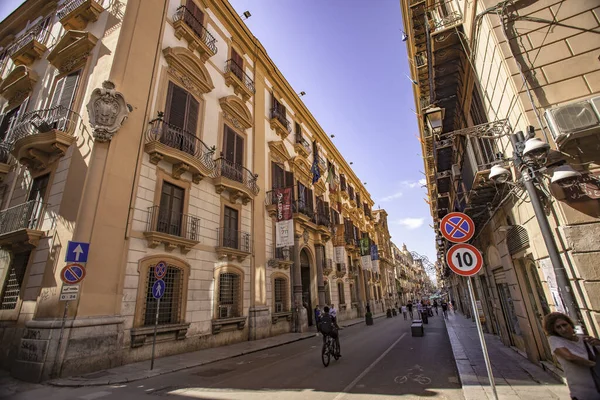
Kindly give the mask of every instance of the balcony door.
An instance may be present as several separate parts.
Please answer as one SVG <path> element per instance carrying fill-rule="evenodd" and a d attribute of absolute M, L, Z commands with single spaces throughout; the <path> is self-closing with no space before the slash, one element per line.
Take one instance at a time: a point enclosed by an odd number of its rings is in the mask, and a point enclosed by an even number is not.
<path fill-rule="evenodd" d="M 176 236 L 181 236 L 182 221 L 185 189 L 184 189 L 167 182 L 163 182 L 161 193 L 161 197 L 158 216 L 157 227 L 157 231 L 160 232 Z"/>
<path fill-rule="evenodd" d="M 233 63 L 232 67 L 232 71 L 237 78 L 242 82 L 244 82 L 243 64 L 243 60 L 242 56 L 237 53 L 234 49 L 231 49 L 231 59 Z"/>
<path fill-rule="evenodd" d="M 70 125 L 70 120 L 72 117 L 72 113 L 71 109 L 74 101 L 75 94 L 81 71 L 79 70 L 62 77 L 57 81 L 52 99 L 50 105 L 50 111 L 45 122 L 50 125 L 50 128 L 62 131 L 67 131 Z M 34 125 L 38 125 L 35 121 L 31 121 Z M 54 110 L 55 106 L 58 109 Z"/>
<path fill-rule="evenodd" d="M 190 26 L 195 33 L 201 38 L 204 39 L 205 35 L 204 34 L 203 24 L 204 18 L 204 13 L 200 9 L 194 2 L 193 0 L 186 0 L 186 7 L 189 12 L 184 14 L 184 20 L 188 26 Z"/>
<path fill-rule="evenodd" d="M 19 110 L 22 108 L 21 105 L 14 108 L 1 117 L 0 126 L 0 143 L 6 140 L 12 127 L 16 122 L 19 114 Z"/>
<path fill-rule="evenodd" d="M 239 219 L 239 214 L 238 210 L 225 206 L 224 209 L 224 215 L 223 238 L 223 246 L 228 248 L 239 249 L 238 227 Z"/>
<path fill-rule="evenodd" d="M 35 229 L 39 226 L 40 218 L 43 218 L 43 204 L 49 181 L 49 174 L 44 175 L 34 179 L 28 196 L 27 215 L 29 221 L 28 225 L 29 229 Z"/>
<path fill-rule="evenodd" d="M 224 130 L 223 152 L 224 162 L 222 164 L 222 175 L 228 178 L 240 182 L 244 182 L 243 172 L 244 142 L 244 138 L 227 125 L 225 125 Z"/>
<path fill-rule="evenodd" d="M 164 128 L 161 138 L 161 142 L 171 147 L 193 155 L 196 149 L 196 134 L 199 117 L 199 102 L 187 91 L 169 81 L 165 117 L 168 126 Z"/>

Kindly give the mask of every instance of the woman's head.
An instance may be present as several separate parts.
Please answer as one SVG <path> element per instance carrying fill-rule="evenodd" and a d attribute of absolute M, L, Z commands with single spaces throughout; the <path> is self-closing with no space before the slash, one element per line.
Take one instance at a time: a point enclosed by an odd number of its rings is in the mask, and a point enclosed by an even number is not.
<path fill-rule="evenodd" d="M 570 339 L 574 336 L 574 324 L 570 318 L 566 315 L 562 313 L 558 312 L 554 312 L 547 315 L 544 320 L 544 328 L 547 334 L 553 336 L 559 336 Z"/>

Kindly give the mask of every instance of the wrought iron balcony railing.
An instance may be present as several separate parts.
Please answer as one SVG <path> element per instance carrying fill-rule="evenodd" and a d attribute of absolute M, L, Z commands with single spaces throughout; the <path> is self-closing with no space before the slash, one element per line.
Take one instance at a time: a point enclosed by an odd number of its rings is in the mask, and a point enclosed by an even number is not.
<path fill-rule="evenodd" d="M 57 11 L 57 16 L 59 20 L 61 20 L 66 16 L 79 7 L 85 3 L 91 0 L 73 0 L 69 1 L 66 1 Z"/>
<path fill-rule="evenodd" d="M 271 119 L 277 119 L 287 130 L 290 134 L 292 130 L 290 122 L 287 120 L 286 115 L 282 113 L 276 108 L 272 108 L 270 113 Z"/>
<path fill-rule="evenodd" d="M 277 204 L 276 191 L 276 189 L 272 189 L 272 190 L 266 192 L 265 203 L 265 205 L 273 205 Z M 293 193 L 293 188 L 292 186 L 288 187 L 288 188 L 292 189 L 292 195 Z"/>
<path fill-rule="evenodd" d="M 146 143 L 150 142 L 157 141 L 166 145 L 174 149 L 179 150 L 188 154 L 200 161 L 205 167 L 211 170 L 215 168 L 215 162 L 213 158 L 216 147 L 210 148 L 201 140 L 192 133 L 179 127 L 165 122 L 160 113 L 158 118 L 149 122 L 150 126 L 146 135 Z"/>
<path fill-rule="evenodd" d="M 325 212 L 316 212 L 315 217 L 317 225 L 321 225 L 323 226 L 330 227 L 331 225 L 330 217 L 329 213 Z"/>
<path fill-rule="evenodd" d="M 220 247 L 232 249 L 247 253 L 251 253 L 252 242 L 250 233 L 240 231 L 227 228 L 221 227 L 217 229 L 217 246 Z"/>
<path fill-rule="evenodd" d="M 311 154 L 312 153 L 312 149 L 310 143 L 306 140 L 302 134 L 303 133 L 296 133 L 296 136 L 295 140 L 296 144 L 300 144 L 303 147 L 307 154 Z"/>
<path fill-rule="evenodd" d="M 303 200 L 295 200 L 293 203 L 293 212 L 295 213 L 299 213 L 305 215 L 311 219 L 312 221 L 315 217 L 314 208 L 310 207 L 308 203 Z"/>
<path fill-rule="evenodd" d="M 45 44 L 49 41 L 50 35 L 51 37 L 49 28 L 43 25 L 44 19 L 17 38 L 9 48 L 7 54 L 12 55 L 24 47 L 30 42 L 35 40 L 41 44 Z"/>
<path fill-rule="evenodd" d="M 173 22 L 183 20 L 210 50 L 215 54 L 217 53 L 216 40 L 212 35 L 202 24 L 190 11 L 186 6 L 180 6 L 176 11 L 173 17 Z"/>
<path fill-rule="evenodd" d="M 446 28 L 451 27 L 462 22 L 462 14 L 458 11 L 451 11 L 448 15 L 436 17 L 433 20 L 433 32 L 441 30 Z"/>
<path fill-rule="evenodd" d="M 7 164 L 9 163 L 10 159 L 10 146 L 6 143 L 0 143 L 0 163 Z"/>
<path fill-rule="evenodd" d="M 41 230 L 46 205 L 38 200 L 33 200 L 8 208 L 0 212 L 0 235 L 2 235 L 24 229 L 37 230 Z"/>
<path fill-rule="evenodd" d="M 58 130 L 72 135 L 76 127 L 81 121 L 80 115 L 74 111 L 64 106 L 57 106 L 47 109 L 36 110 L 25 113 L 14 126 L 9 133 L 8 139 L 11 143 L 28 136 L 48 132 L 52 130 Z"/>
<path fill-rule="evenodd" d="M 216 167 L 214 170 L 213 178 L 222 177 L 241 183 L 252 192 L 255 196 L 260 190 L 257 183 L 258 176 L 243 166 L 228 160 L 223 157 L 219 157 L 215 162 Z"/>
<path fill-rule="evenodd" d="M 199 232 L 200 224 L 200 219 L 194 216 L 169 210 L 162 209 L 158 206 L 152 206 L 148 208 L 147 232 L 158 232 L 180 237 L 191 240 L 198 241 L 200 236 Z"/>
<path fill-rule="evenodd" d="M 234 75 L 253 93 L 255 93 L 255 87 L 254 82 L 243 70 L 243 68 L 230 58 L 226 63 L 224 72 L 226 73 L 230 72 Z"/>

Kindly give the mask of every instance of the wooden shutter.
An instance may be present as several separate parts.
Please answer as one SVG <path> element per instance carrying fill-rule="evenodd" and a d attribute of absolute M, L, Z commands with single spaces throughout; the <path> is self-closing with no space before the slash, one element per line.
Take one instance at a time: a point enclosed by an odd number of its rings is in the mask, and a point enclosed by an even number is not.
<path fill-rule="evenodd" d="M 188 99 L 188 93 L 183 89 L 169 81 L 169 83 L 165 121 L 169 124 L 184 129 L 186 126 L 186 111 Z"/>
<path fill-rule="evenodd" d="M 243 68 L 243 60 L 242 56 L 237 53 L 234 49 L 231 49 L 231 59 L 241 68 Z"/>
<path fill-rule="evenodd" d="M 286 187 L 284 185 L 284 171 L 280 165 L 274 162 L 272 162 L 272 187 L 273 189 Z"/>
<path fill-rule="evenodd" d="M 314 208 L 313 192 L 312 190 L 307 188 L 307 203 L 309 210 L 313 210 Z"/>
<path fill-rule="evenodd" d="M 238 211 L 232 208 L 225 206 L 224 209 L 224 215 L 223 240 L 224 240 L 223 244 L 228 247 L 234 248 L 238 248 Z"/>
<path fill-rule="evenodd" d="M 224 135 L 224 151 L 223 151 L 225 159 L 231 162 L 235 162 L 235 146 L 236 140 L 235 135 L 236 135 L 234 131 L 225 124 Z"/>
<path fill-rule="evenodd" d="M 239 135 L 234 132 L 233 132 L 235 136 L 236 141 L 235 146 L 236 146 L 235 153 L 235 158 L 234 162 L 240 166 L 243 166 L 244 142 L 244 138 Z"/>
<path fill-rule="evenodd" d="M 294 176 L 293 172 L 289 171 L 284 171 L 284 183 L 285 187 L 293 187 L 294 181 Z"/>
<path fill-rule="evenodd" d="M 186 5 L 187 8 L 200 24 L 203 24 L 204 14 L 194 2 L 193 0 L 187 0 Z"/>
<path fill-rule="evenodd" d="M 184 189 L 164 181 L 162 186 L 158 220 L 158 231 L 178 236 L 180 236 L 181 222 L 183 210 L 184 198 L 185 193 Z"/>
<path fill-rule="evenodd" d="M 185 125 L 185 129 L 192 135 L 196 136 L 198 122 L 199 110 L 199 104 L 197 100 L 192 96 L 188 92 L 187 101 L 187 108 L 186 106 L 187 111 Z"/>
<path fill-rule="evenodd" d="M 11 126 L 13 126 L 17 119 L 21 106 L 17 106 L 8 112 L 2 117 L 2 121 L 0 123 L 0 141 L 4 141 L 7 137 L 10 130 Z"/>

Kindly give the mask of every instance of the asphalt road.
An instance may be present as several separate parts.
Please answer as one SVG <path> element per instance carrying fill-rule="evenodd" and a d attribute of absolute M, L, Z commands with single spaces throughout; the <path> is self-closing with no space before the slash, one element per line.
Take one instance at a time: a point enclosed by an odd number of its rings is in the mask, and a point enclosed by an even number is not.
<path fill-rule="evenodd" d="M 342 358 L 338 361 L 333 360 L 326 369 L 321 362 L 320 353 L 322 338 L 316 337 L 263 351 L 124 385 L 81 388 L 64 388 L 46 387 L 20 393 L 8 398 L 18 400 L 46 399 L 51 400 L 109 400 L 124 399 L 128 400 L 177 399 L 242 399 L 246 400 L 295 399 L 351 400 L 395 398 L 400 395 L 404 399 L 430 398 L 443 399 L 464 399 L 444 322 L 441 316 L 430 318 L 423 337 L 411 337 L 410 321 L 404 321 L 401 317 L 376 319 L 373 326 L 358 325 L 344 329 L 341 333 Z"/>

